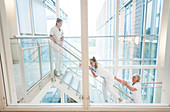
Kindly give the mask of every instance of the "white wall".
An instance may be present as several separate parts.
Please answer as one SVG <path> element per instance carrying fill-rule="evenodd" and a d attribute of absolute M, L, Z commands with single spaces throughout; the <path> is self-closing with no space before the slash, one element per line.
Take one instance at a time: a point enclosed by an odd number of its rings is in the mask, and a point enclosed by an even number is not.
<path fill-rule="evenodd" d="M 157 78 L 157 82 L 159 80 L 162 80 L 162 92 L 161 103 L 164 104 L 170 104 L 170 86 L 169 88 L 170 82 L 170 73 L 169 75 L 170 71 L 170 49 L 169 51 L 170 45 L 170 40 L 169 35 L 170 37 L 170 30 L 169 32 L 170 26 L 170 1 L 168 0 L 164 0 L 162 6 L 163 6 L 161 20 L 160 38 L 159 48 L 158 61 L 159 59 L 158 65 L 160 69 L 159 68 L 158 75 L 157 75 L 160 79 Z"/>
<path fill-rule="evenodd" d="M 10 44 L 10 39 L 9 39 L 11 32 L 10 33 L 11 28 L 9 28 L 6 10 L 5 7 L 5 5 L 4 0 L 0 0 L 0 26 L 1 31 L 0 40 L 1 54 L 2 62 L 2 66 L 4 77 L 5 86 L 6 90 L 6 96 L 7 100 L 9 103 L 13 103 L 13 104 L 17 103 L 16 92 L 16 90 L 14 80 L 14 74 L 13 69 L 12 58 Z M 3 83 L 2 79 L 0 77 L 0 83 Z M 3 95 L 5 93 L 2 93 L 2 94 Z M 2 71 L 2 70 L 0 71 L 1 73 Z M 11 17 L 10 20 L 12 19 Z M 0 91 L 2 92 L 4 91 Z"/>

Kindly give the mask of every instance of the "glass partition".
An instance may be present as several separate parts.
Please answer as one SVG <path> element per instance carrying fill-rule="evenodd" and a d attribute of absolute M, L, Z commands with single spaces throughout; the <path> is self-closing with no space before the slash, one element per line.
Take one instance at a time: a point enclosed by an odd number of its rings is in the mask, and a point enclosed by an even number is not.
<path fill-rule="evenodd" d="M 33 85 L 39 81 L 41 76 L 40 75 L 40 70 L 39 59 L 38 48 L 36 47 L 34 48 L 23 49 L 23 54 L 24 64 L 24 68 L 26 83 L 27 90 L 29 90 Z"/>

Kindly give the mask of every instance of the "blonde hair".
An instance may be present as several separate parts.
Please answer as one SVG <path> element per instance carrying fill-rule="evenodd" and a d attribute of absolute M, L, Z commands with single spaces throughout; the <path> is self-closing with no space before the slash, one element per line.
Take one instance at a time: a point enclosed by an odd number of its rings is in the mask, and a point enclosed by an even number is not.
<path fill-rule="evenodd" d="M 140 82 L 141 76 L 138 74 L 133 75 L 136 77 L 137 82 Z"/>
<path fill-rule="evenodd" d="M 95 69 L 97 69 L 98 65 L 97 61 L 95 57 L 94 57 L 90 59 L 91 61 L 95 62 Z"/>

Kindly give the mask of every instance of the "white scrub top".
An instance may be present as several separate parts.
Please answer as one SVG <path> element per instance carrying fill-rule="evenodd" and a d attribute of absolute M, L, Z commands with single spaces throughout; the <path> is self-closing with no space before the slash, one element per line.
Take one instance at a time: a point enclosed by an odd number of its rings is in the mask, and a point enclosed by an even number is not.
<path fill-rule="evenodd" d="M 64 36 L 64 33 L 62 29 L 60 27 L 60 32 L 59 29 L 56 27 L 58 26 L 53 26 L 55 27 L 52 27 L 50 31 L 50 35 L 53 35 L 54 38 L 56 38 L 58 44 L 59 43 L 61 42 L 61 37 Z"/>
<path fill-rule="evenodd" d="M 96 70 L 96 75 L 98 76 L 102 76 L 100 77 L 104 78 L 104 80 L 108 83 L 113 83 L 113 75 L 106 70 L 101 64 L 98 64 L 98 66 Z"/>
<path fill-rule="evenodd" d="M 142 99 L 141 90 L 142 86 L 141 88 L 141 83 L 139 82 L 137 82 L 133 85 L 132 86 L 133 82 L 129 81 L 126 82 L 132 87 L 137 89 L 137 91 L 129 91 L 129 94 L 132 99 L 134 99 L 135 103 L 142 103 Z M 132 103 L 133 103 L 133 102 L 132 101 Z"/>

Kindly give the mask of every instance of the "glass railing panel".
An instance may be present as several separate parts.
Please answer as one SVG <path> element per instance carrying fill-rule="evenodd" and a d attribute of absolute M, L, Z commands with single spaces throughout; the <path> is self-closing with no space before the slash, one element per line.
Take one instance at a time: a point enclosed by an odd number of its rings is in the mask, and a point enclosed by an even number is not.
<path fill-rule="evenodd" d="M 81 51 L 81 37 L 66 37 L 64 39 L 66 42 L 63 43 L 67 46 L 70 46 L 71 47 L 70 45 L 74 46 L 74 48 L 76 48 L 78 51 Z M 70 43 L 68 44 L 68 43 Z M 68 42 L 68 43 L 67 42 Z M 70 45 L 69 44 L 70 44 Z M 76 51 L 76 50 L 75 51 Z"/>
<path fill-rule="evenodd" d="M 36 46 L 37 45 L 37 41 L 34 39 L 19 39 L 19 43 L 21 44 L 22 48 L 26 48 Z"/>
<path fill-rule="evenodd" d="M 82 72 L 79 65 L 80 65 L 81 61 L 82 60 L 77 57 L 69 50 L 63 46 L 61 46 L 57 44 L 54 46 L 52 46 L 54 56 L 55 54 L 56 53 L 62 56 L 63 58 L 63 62 L 62 69 L 64 72 L 59 75 L 61 76 L 57 76 L 56 74 L 57 78 L 59 78 L 61 82 L 59 83 L 64 84 L 68 86 L 68 89 L 70 89 L 74 90 L 75 94 L 78 95 L 80 100 L 83 100 L 81 99 L 82 91 L 82 84 L 81 86 L 82 80 L 82 75 L 81 77 Z M 56 47 L 60 48 L 60 52 L 57 48 L 54 47 Z M 55 59 L 55 61 L 59 61 L 57 60 Z M 55 71 L 55 66 L 54 69 Z M 71 98 L 70 100 L 72 101 Z M 62 53 L 61 51 L 62 49 Z M 69 100 L 69 97 L 68 98 Z"/>
<path fill-rule="evenodd" d="M 23 53 L 24 65 L 25 75 L 26 83 L 26 87 L 28 91 L 34 84 L 40 80 L 40 70 L 39 59 L 38 48 L 36 47 L 32 47 L 34 48 L 29 48 L 23 49 Z"/>
<path fill-rule="evenodd" d="M 37 39 L 39 38 L 36 39 L 32 38 L 28 39 L 30 38 L 26 39 L 19 39 L 19 43 L 21 44 L 22 48 L 26 48 L 30 47 L 37 46 L 37 41 L 40 45 L 44 45 L 48 44 L 49 40 L 50 41 L 52 40 L 49 38 L 43 38 L 45 39 L 41 38 Z"/>
<path fill-rule="evenodd" d="M 14 44 L 12 41 L 11 46 L 11 52 L 12 50 L 11 54 L 12 52 L 13 66 L 14 76 L 15 80 L 16 90 L 17 97 L 17 101 L 19 101 L 23 98 L 24 94 L 22 93 L 24 93 L 23 88 L 22 75 L 21 71 L 22 67 L 21 69 L 20 64 L 19 58 L 20 60 L 18 45 L 16 42 Z"/>
<path fill-rule="evenodd" d="M 50 71 L 50 55 L 49 48 L 50 50 L 49 45 L 45 45 L 47 46 L 41 46 L 40 48 L 41 52 L 41 56 L 42 68 L 42 74 L 43 76 L 47 75 Z"/>
<path fill-rule="evenodd" d="M 81 58 L 81 52 L 78 48 L 74 47 L 77 46 L 73 44 L 73 45 L 69 43 L 71 42 L 67 42 L 67 41 L 66 39 L 63 43 L 63 47 L 64 47 L 78 57 Z"/>
<path fill-rule="evenodd" d="M 142 97 L 143 103 L 160 103 L 161 101 L 162 86 L 162 84 L 142 84 Z M 154 93 L 154 94 L 151 93 L 155 92 Z"/>
<path fill-rule="evenodd" d="M 56 44 L 53 43 L 52 50 L 53 48 L 53 54 L 55 62 L 59 60 L 55 60 L 58 59 L 54 57 L 57 55 L 61 56 L 63 64 L 64 65 L 70 68 L 74 69 L 74 71 L 78 70 L 79 66 L 79 65 L 81 62 L 81 58 L 78 57 L 73 53 L 63 46 Z"/>

